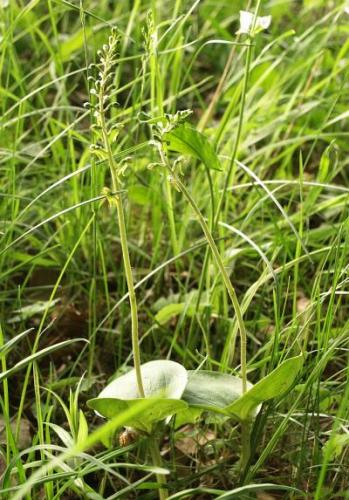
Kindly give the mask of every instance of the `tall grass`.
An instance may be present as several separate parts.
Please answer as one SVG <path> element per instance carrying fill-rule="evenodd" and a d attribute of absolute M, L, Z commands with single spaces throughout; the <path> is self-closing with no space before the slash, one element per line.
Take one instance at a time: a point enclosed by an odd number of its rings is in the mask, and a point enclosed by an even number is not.
<path fill-rule="evenodd" d="M 0 446 L 1 494 L 2 498 L 157 498 L 157 474 L 167 474 L 169 498 L 262 498 L 262 492 L 282 498 L 347 499 L 348 481 L 348 202 L 349 198 L 348 123 L 349 18 L 343 1 L 260 1 L 259 15 L 272 15 L 272 26 L 250 42 L 237 34 L 240 10 L 256 10 L 258 2 L 214 0 L 121 2 L 48 0 L 23 2 L 0 2 L 0 107 L 1 231 L 0 270 L 1 441 Z M 250 459 L 241 478 L 237 467 L 242 439 L 237 428 L 208 417 L 178 430 L 172 426 L 161 444 L 162 467 L 153 466 L 142 434 L 121 447 L 114 431 L 128 421 L 125 413 L 106 424 L 85 405 L 114 374 L 132 365 L 130 279 L 135 282 L 142 361 L 171 358 L 194 370 L 199 367 L 240 375 L 246 367 L 241 366 L 239 325 L 219 270 L 212 259 L 198 221 L 210 229 L 243 314 L 247 338 L 247 377 L 252 382 L 259 380 L 295 351 L 307 357 L 296 386 L 284 397 L 264 405 L 253 425 Z M 113 102 L 108 125 L 118 122 L 122 127 L 112 150 L 112 161 L 127 167 L 118 180 L 127 237 L 117 229 L 116 219 L 108 205 L 112 175 L 106 160 L 91 153 L 93 112 L 84 105 L 90 101 L 98 49 L 107 41 L 113 26 L 120 33 L 120 46 L 113 77 Z M 177 185 L 160 165 L 149 122 L 157 122 L 163 114 L 192 108 L 191 125 L 203 132 L 216 149 L 223 170 L 208 170 L 196 159 L 181 157 Z M 181 182 L 203 218 L 199 221 L 177 186 Z M 125 272 L 122 261 L 127 245 L 132 267 Z M 179 157 L 164 150 L 172 165 Z"/>

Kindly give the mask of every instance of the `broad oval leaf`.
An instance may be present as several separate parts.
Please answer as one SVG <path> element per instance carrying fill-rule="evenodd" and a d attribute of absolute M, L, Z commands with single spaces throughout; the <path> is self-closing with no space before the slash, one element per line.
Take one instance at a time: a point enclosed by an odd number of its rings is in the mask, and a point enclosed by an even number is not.
<path fill-rule="evenodd" d="M 237 399 L 242 395 L 242 382 L 241 378 L 218 372 L 201 370 L 202 371 L 188 371 L 189 376 L 188 383 L 182 397 L 189 405 L 206 409 L 220 413 L 225 413 L 224 409 Z M 252 384 L 248 383 L 248 388 L 252 387 Z"/>
<path fill-rule="evenodd" d="M 237 400 L 227 407 L 226 411 L 242 420 L 248 419 L 252 417 L 257 407 L 265 401 L 281 396 L 291 388 L 303 364 L 303 356 L 301 355 L 286 360 L 268 375 L 258 382 L 253 387 Z"/>
<path fill-rule="evenodd" d="M 169 132 L 166 132 L 163 137 L 168 146 L 169 149 L 184 155 L 189 155 L 198 159 L 205 164 L 208 169 L 221 170 L 221 165 L 217 155 L 214 149 L 205 135 L 186 124 L 181 124 Z"/>
<path fill-rule="evenodd" d="M 142 381 L 146 398 L 153 397 L 169 399 L 180 399 L 186 386 L 188 378 L 187 370 L 181 364 L 168 360 L 156 360 L 141 365 Z M 134 369 L 115 379 L 102 390 L 98 397 L 101 398 L 115 398 L 123 400 L 130 400 L 140 398 L 135 371 Z"/>
<path fill-rule="evenodd" d="M 150 407 L 146 408 L 141 414 L 127 422 L 127 425 L 141 431 L 151 432 L 153 423 L 163 420 L 169 416 L 173 415 L 186 409 L 188 405 L 184 401 L 176 399 L 162 399 L 154 399 L 154 404 Z M 87 402 L 88 406 L 90 407 L 106 418 L 114 418 L 116 415 L 132 408 L 142 400 L 142 398 L 126 400 L 104 397 L 98 397 Z"/>

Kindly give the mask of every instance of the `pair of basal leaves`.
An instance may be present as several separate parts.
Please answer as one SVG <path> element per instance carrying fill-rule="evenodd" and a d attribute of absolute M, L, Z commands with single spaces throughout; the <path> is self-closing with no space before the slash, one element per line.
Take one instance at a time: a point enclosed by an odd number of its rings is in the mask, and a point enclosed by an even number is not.
<path fill-rule="evenodd" d="M 303 359 L 301 355 L 284 361 L 273 371 L 254 385 L 248 382 L 248 390 L 243 394 L 241 378 L 219 372 L 202 370 L 196 371 L 187 371 L 181 364 L 167 360 L 157 360 L 146 363 L 141 366 L 142 379 L 146 399 L 153 398 L 155 403 L 143 409 L 141 413 L 131 418 L 127 425 L 137 430 L 150 433 L 155 425 L 159 422 L 174 416 L 176 417 L 176 427 L 188 423 L 192 423 L 205 411 L 212 412 L 223 417 L 235 418 L 240 421 L 251 420 L 256 416 L 263 402 L 281 396 L 291 388 L 302 366 Z M 116 378 L 102 390 L 98 397 L 88 401 L 88 405 L 104 418 L 113 418 L 120 413 L 129 411 L 142 400 L 139 395 L 135 371 L 134 369 Z"/>

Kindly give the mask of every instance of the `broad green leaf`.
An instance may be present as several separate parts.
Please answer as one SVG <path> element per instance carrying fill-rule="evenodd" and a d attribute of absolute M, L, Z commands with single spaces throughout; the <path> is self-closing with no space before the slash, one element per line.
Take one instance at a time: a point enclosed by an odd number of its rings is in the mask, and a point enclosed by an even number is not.
<path fill-rule="evenodd" d="M 242 395 L 242 382 L 241 378 L 218 372 L 201 370 L 203 371 L 188 371 L 189 376 L 188 383 L 182 397 L 189 405 L 223 413 L 223 410 Z M 253 386 L 249 383 L 248 388 Z"/>
<path fill-rule="evenodd" d="M 176 399 L 162 399 L 154 398 L 154 402 L 152 406 L 144 410 L 142 414 L 129 420 L 126 425 L 141 431 L 151 432 L 153 423 L 158 422 L 187 408 L 187 404 L 183 401 Z M 120 413 L 133 408 L 136 404 L 137 405 L 143 398 L 123 400 L 121 399 L 99 397 L 88 401 L 88 406 L 92 408 L 106 418 L 113 418 Z"/>
<path fill-rule="evenodd" d="M 242 396 L 226 408 L 226 411 L 236 416 L 241 420 L 245 420 L 251 417 L 258 406 L 265 401 L 281 396 L 291 388 L 303 364 L 303 356 L 300 355 L 286 360 L 268 375 L 261 380 Z"/>
<path fill-rule="evenodd" d="M 150 432 L 153 423 L 159 421 L 180 411 L 188 407 L 185 402 L 180 400 L 187 383 L 188 377 L 187 372 L 183 366 L 178 363 L 167 360 L 157 360 L 146 363 L 141 366 L 142 381 L 146 399 L 150 398 L 154 398 L 154 404 L 142 413 L 142 416 L 127 423 L 127 425 L 143 431 Z M 135 371 L 134 369 L 129 372 L 115 379 L 99 394 L 98 398 L 93 399 L 88 402 L 89 406 L 106 418 L 112 418 L 124 411 L 132 408 L 141 398 L 138 389 Z"/>
<path fill-rule="evenodd" d="M 182 124 L 168 132 L 164 134 L 164 139 L 167 144 L 169 149 L 184 155 L 188 155 L 200 160 L 201 162 L 205 164 L 208 169 L 221 170 L 221 165 L 217 155 L 214 149 L 205 135 L 185 124 Z"/>
<path fill-rule="evenodd" d="M 52 391 L 56 391 L 63 388 L 75 386 L 80 380 L 82 378 L 75 376 L 77 377 L 70 377 L 64 378 L 47 383 L 45 385 L 46 388 L 52 390 Z M 83 382 L 83 389 L 81 390 L 85 391 L 89 389 L 95 382 L 97 378 L 98 377 L 91 377 L 91 381 L 85 380 Z"/>
<path fill-rule="evenodd" d="M 186 307 L 189 308 L 193 306 L 188 306 L 184 303 L 177 303 L 175 304 L 169 304 L 165 306 L 156 314 L 154 319 L 161 325 L 165 324 L 173 318 L 181 314 L 185 311 Z"/>
<path fill-rule="evenodd" d="M 152 309 L 157 313 L 166 306 L 174 304 L 183 303 L 190 305 L 196 305 L 199 297 L 199 293 L 197 289 L 192 289 L 191 291 L 183 295 L 178 293 L 174 294 L 172 293 L 167 296 L 163 296 L 156 300 L 152 305 Z M 204 306 L 211 306 L 209 293 L 204 292 L 200 294 L 200 304 Z"/>
<path fill-rule="evenodd" d="M 147 397 L 153 397 L 169 399 L 180 399 L 187 384 L 188 376 L 186 369 L 178 363 L 167 360 L 157 360 L 146 363 L 141 366 L 142 379 L 145 395 Z M 100 393 L 98 397 L 103 398 L 115 398 L 123 400 L 130 400 L 140 398 L 137 385 L 135 371 L 134 369 L 115 379 Z"/>

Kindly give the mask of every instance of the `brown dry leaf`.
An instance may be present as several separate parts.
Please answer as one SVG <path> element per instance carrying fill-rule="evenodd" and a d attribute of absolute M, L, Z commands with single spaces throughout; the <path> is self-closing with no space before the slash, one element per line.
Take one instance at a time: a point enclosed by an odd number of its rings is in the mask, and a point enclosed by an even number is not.
<path fill-rule="evenodd" d="M 69 338 L 75 336 L 81 336 L 85 335 L 87 331 L 88 319 L 88 315 L 86 311 L 83 312 L 76 308 L 74 304 L 70 303 L 63 304 L 57 305 L 51 315 L 52 320 L 54 320 L 53 328 L 59 333 L 60 337 Z"/>
<path fill-rule="evenodd" d="M 185 455 L 193 455 L 197 454 L 199 450 L 209 442 L 216 439 L 216 434 L 212 431 L 208 430 L 207 432 L 203 433 L 197 433 L 196 435 L 186 436 L 176 441 L 175 447 Z M 194 429 L 187 426 L 183 431 L 191 431 Z"/>
<path fill-rule="evenodd" d="M 2 476 L 6 469 L 7 465 L 5 457 L 1 454 L 0 457 L 0 477 Z"/>
<path fill-rule="evenodd" d="M 257 492 L 257 494 L 256 495 L 258 500 L 277 500 L 276 497 L 273 496 L 267 493 L 263 492 Z"/>
<path fill-rule="evenodd" d="M 265 332 L 267 336 L 273 336 L 275 333 L 275 325 L 273 324 L 268 325 L 265 329 Z"/>
<path fill-rule="evenodd" d="M 310 299 L 304 296 L 301 296 L 297 301 L 297 311 L 299 314 L 304 313 L 310 304 L 311 303 Z"/>
<path fill-rule="evenodd" d="M 19 431 L 19 435 L 16 444 L 19 450 L 25 449 L 31 445 L 32 440 L 30 430 L 30 423 L 28 419 L 22 418 L 20 422 Z M 0 444 L 6 444 L 6 433 L 5 420 L 3 416 L 0 416 Z M 17 423 L 14 419 L 10 424 L 11 429 L 13 434 L 16 432 L 16 427 Z"/>

